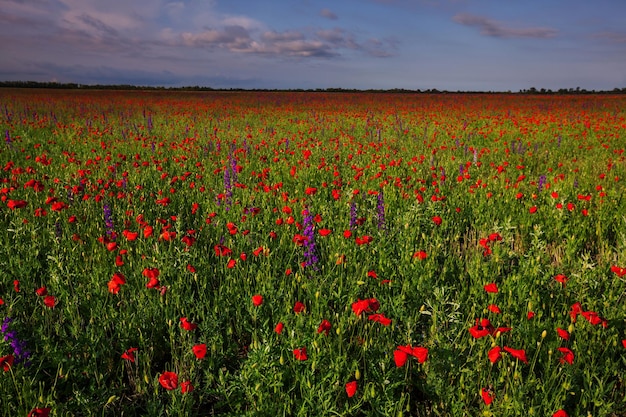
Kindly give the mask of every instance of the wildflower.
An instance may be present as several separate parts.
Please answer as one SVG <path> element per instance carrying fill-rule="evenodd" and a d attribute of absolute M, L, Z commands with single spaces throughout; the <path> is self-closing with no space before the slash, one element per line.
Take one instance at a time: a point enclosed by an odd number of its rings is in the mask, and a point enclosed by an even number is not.
<path fill-rule="evenodd" d="M 569 348 L 565 347 L 559 347 L 558 349 L 563 355 L 560 359 L 560 363 L 562 364 L 564 363 L 573 364 L 574 358 L 574 354 Z"/>
<path fill-rule="evenodd" d="M 394 360 L 397 367 L 403 367 L 410 355 L 416 358 L 420 364 L 425 362 L 428 358 L 428 349 L 423 347 L 412 347 L 410 344 L 405 346 L 398 346 L 396 350 L 394 350 Z"/>
<path fill-rule="evenodd" d="M 620 278 L 624 277 L 626 274 L 626 268 L 621 267 L 614 265 L 609 269 L 613 272 Z"/>
<path fill-rule="evenodd" d="M 554 417 L 569 417 L 568 413 L 565 410 L 561 409 L 560 409 L 551 416 Z"/>
<path fill-rule="evenodd" d="M 280 334 L 281 334 L 284 328 L 284 324 L 282 322 L 278 322 L 280 323 L 277 323 L 274 329 L 275 333 Z"/>
<path fill-rule="evenodd" d="M 317 332 L 318 334 L 323 332 L 327 337 L 331 329 L 331 324 L 328 320 L 324 319 L 320 324 L 317 330 Z"/>
<path fill-rule="evenodd" d="M 257 307 L 263 304 L 263 296 L 258 294 L 257 294 L 253 296 L 252 297 L 252 301 L 254 306 Z"/>
<path fill-rule="evenodd" d="M 356 316 L 360 316 L 362 312 L 377 311 L 379 307 L 378 301 L 374 298 L 364 300 L 360 300 L 360 299 L 352 304 L 352 309 Z"/>
<path fill-rule="evenodd" d="M 383 192 L 382 190 L 378 193 L 377 198 L 377 211 L 378 229 L 380 230 L 384 230 L 385 228 L 385 208 Z"/>
<path fill-rule="evenodd" d="M 506 346 L 505 345 L 504 350 L 510 354 L 515 358 L 520 360 L 526 364 L 528 364 L 528 360 L 526 356 L 525 350 L 521 349 L 514 349 Z"/>
<path fill-rule="evenodd" d="M 483 400 L 486 405 L 490 405 L 492 403 L 495 398 L 495 394 L 491 388 L 481 388 L 481 396 Z"/>
<path fill-rule="evenodd" d="M 493 283 L 489 283 L 484 286 L 485 291 L 489 293 L 497 293 L 498 291 L 498 289 L 497 284 Z"/>
<path fill-rule="evenodd" d="M 491 304 L 488 306 L 488 310 L 493 313 L 496 314 L 500 314 L 501 312 L 500 308 L 497 305 Z"/>
<path fill-rule="evenodd" d="M 45 407 L 47 408 L 35 408 L 28 413 L 27 417 L 48 417 L 50 413 L 51 409 L 50 407 Z"/>
<path fill-rule="evenodd" d="M 55 297 L 51 295 L 48 295 L 44 297 L 44 305 L 49 308 L 54 308 L 56 304 L 56 299 Z"/>
<path fill-rule="evenodd" d="M 432 217 L 432 220 L 435 225 L 440 226 L 442 222 L 442 218 L 439 216 L 436 216 Z"/>
<path fill-rule="evenodd" d="M 135 357 L 134 352 L 138 350 L 138 348 L 134 347 L 132 347 L 128 349 L 121 355 L 121 358 L 129 361 L 134 363 L 135 361 Z"/>
<path fill-rule="evenodd" d="M 180 319 L 180 327 L 187 331 L 191 331 L 195 330 L 198 326 L 197 324 L 192 323 L 188 321 L 187 317 L 183 317 L 181 318 Z"/>
<path fill-rule="evenodd" d="M 357 380 L 346 383 L 345 388 L 347 395 L 350 398 L 354 396 L 357 390 Z"/>
<path fill-rule="evenodd" d="M 371 314 L 368 316 L 368 320 L 380 323 L 384 326 L 388 326 L 391 324 L 392 320 L 386 317 L 382 314 L 376 314 Z"/>
<path fill-rule="evenodd" d="M 494 328 L 488 319 L 484 318 L 480 320 L 480 324 L 477 318 L 476 320 L 476 324 L 469 329 L 470 334 L 476 339 L 484 337 L 496 333 Z"/>
<path fill-rule="evenodd" d="M 415 252 L 412 257 L 414 258 L 418 258 L 420 260 L 425 260 L 427 257 L 428 256 L 426 252 L 422 250 L 418 250 L 420 251 Z"/>
<path fill-rule="evenodd" d="M 193 345 L 192 350 L 197 359 L 201 359 L 200 360 L 204 358 L 207 352 L 207 349 L 206 344 L 201 344 Z"/>
<path fill-rule="evenodd" d="M 488 357 L 491 363 L 494 364 L 500 360 L 501 358 L 501 348 L 498 346 L 494 346 L 496 347 L 491 348 L 488 353 Z"/>
<path fill-rule="evenodd" d="M 317 256 L 317 251 L 316 247 L 313 221 L 313 217 L 307 208 L 303 212 L 304 218 L 303 222 L 304 226 L 303 234 L 306 238 L 304 254 L 305 260 L 305 267 L 313 267 L 314 270 L 317 270 L 317 264 L 319 260 Z"/>
<path fill-rule="evenodd" d="M 560 337 L 565 340 L 569 340 L 570 338 L 570 333 L 566 330 L 559 328 L 556 329 L 556 330 L 559 337 Z"/>
<path fill-rule="evenodd" d="M 183 381 L 181 384 L 181 392 L 184 394 L 191 392 L 194 390 L 194 387 L 190 381 Z"/>
<path fill-rule="evenodd" d="M 308 358 L 306 351 L 306 347 L 301 347 L 303 348 L 298 348 L 293 350 L 293 354 L 296 360 L 301 361 L 306 361 Z"/>
<path fill-rule="evenodd" d="M 121 285 L 124 285 L 126 282 L 125 276 L 120 273 L 115 273 L 111 279 L 108 283 L 108 288 L 110 293 L 114 294 L 118 294 L 119 290 L 121 289 Z"/>
<path fill-rule="evenodd" d="M 561 283 L 564 288 L 566 283 L 569 279 L 569 278 L 562 274 L 559 274 L 554 277 L 554 278 L 557 282 Z"/>
<path fill-rule="evenodd" d="M 14 356 L 11 354 L 0 357 L 0 367 L 2 367 L 4 371 L 4 372 L 8 372 L 11 368 L 13 366 L 14 360 Z"/>
<path fill-rule="evenodd" d="M 159 382 L 161 386 L 167 390 L 173 390 L 177 388 L 178 386 L 178 376 L 176 373 L 167 371 L 167 372 L 162 373 L 159 378 Z"/>
<path fill-rule="evenodd" d="M 306 309 L 306 307 L 302 302 L 298 301 L 295 302 L 293 309 L 294 313 L 298 314 L 302 312 Z"/>

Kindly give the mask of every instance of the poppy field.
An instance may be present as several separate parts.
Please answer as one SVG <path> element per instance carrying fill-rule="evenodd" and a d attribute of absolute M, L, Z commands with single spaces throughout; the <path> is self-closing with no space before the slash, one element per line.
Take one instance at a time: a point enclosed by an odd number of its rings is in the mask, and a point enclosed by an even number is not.
<path fill-rule="evenodd" d="M 620 95 L 423 94 L 300 92 L 181 92 L 65 91 L 2 89 L 0 97 L 0 253 L 0 413 L 7 416 L 139 415 L 542 416 L 617 416 L 626 414 L 626 154 L 626 96 Z"/>

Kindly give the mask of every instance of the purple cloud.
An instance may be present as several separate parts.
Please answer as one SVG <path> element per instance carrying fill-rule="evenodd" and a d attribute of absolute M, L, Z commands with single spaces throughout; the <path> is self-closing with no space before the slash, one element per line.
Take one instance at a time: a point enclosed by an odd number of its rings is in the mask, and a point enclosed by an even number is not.
<path fill-rule="evenodd" d="M 337 20 L 338 18 L 338 16 L 330 10 L 325 8 L 321 10 L 320 15 L 331 20 Z"/>
<path fill-rule="evenodd" d="M 626 43 L 626 33 L 622 32 L 608 31 L 606 32 L 601 32 L 593 34 L 592 36 L 597 39 L 602 39 L 607 40 L 613 43 Z"/>
<path fill-rule="evenodd" d="M 453 16 L 453 21 L 466 26 L 475 27 L 479 28 L 482 35 L 501 38 L 538 38 L 542 39 L 555 37 L 558 31 L 556 29 L 541 27 L 517 28 L 506 27 L 501 23 L 483 16 L 474 15 L 466 13 L 461 13 Z"/>

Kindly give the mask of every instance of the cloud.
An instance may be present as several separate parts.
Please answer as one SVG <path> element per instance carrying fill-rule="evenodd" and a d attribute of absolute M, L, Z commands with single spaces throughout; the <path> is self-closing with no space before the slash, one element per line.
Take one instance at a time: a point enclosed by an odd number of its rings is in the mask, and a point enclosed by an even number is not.
<path fill-rule="evenodd" d="M 596 33 L 592 35 L 593 38 L 607 40 L 613 43 L 623 44 L 622 43 L 626 44 L 626 33 L 622 32 L 609 31 L 603 32 Z"/>
<path fill-rule="evenodd" d="M 327 18 L 331 20 L 337 20 L 338 18 L 338 16 L 330 10 L 325 8 L 320 11 L 320 16 Z"/>
<path fill-rule="evenodd" d="M 540 27 L 519 28 L 510 28 L 505 26 L 501 23 L 483 16 L 474 15 L 466 13 L 462 13 L 454 15 L 453 20 L 458 23 L 467 26 L 479 28 L 482 35 L 501 38 L 540 38 L 542 39 L 555 37 L 558 31 L 556 29 Z"/>

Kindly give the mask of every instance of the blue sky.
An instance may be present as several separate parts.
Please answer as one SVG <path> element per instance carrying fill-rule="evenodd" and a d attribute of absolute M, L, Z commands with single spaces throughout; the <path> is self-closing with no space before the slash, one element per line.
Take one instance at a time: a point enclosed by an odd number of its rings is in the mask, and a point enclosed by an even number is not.
<path fill-rule="evenodd" d="M 626 87 L 626 0 L 273 0 L 0 0 L 0 80 L 22 80 L 72 82 L 90 84 L 127 84 L 169 86 L 199 85 L 220 88 L 326 88 L 388 89 L 392 88 L 449 90 L 516 91 L 532 87 L 553 89 L 577 87 L 600 90 Z"/>

